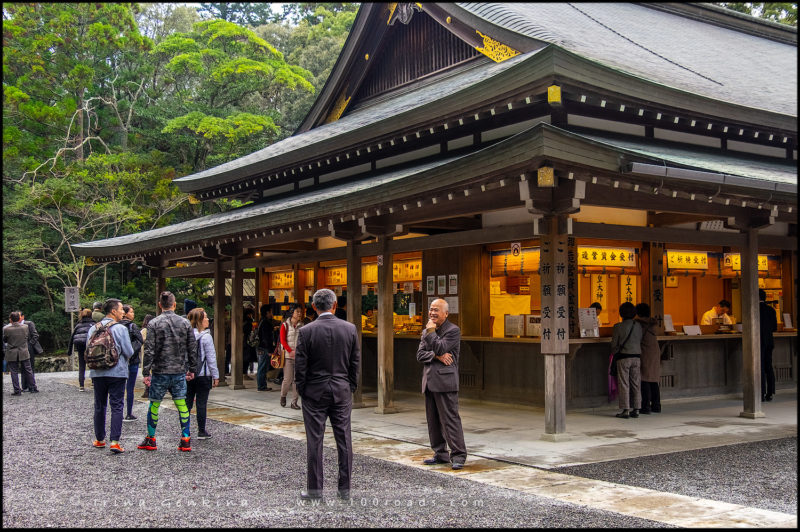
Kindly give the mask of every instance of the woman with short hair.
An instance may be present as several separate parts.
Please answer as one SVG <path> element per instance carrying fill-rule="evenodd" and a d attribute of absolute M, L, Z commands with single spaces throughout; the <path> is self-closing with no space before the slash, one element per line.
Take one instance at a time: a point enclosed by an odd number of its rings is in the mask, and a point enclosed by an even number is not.
<path fill-rule="evenodd" d="M 624 302 L 619 309 L 619 314 L 623 321 L 614 325 L 611 344 L 611 352 L 615 354 L 619 392 L 618 399 L 622 411 L 615 416 L 621 418 L 638 417 L 641 404 L 640 382 L 642 327 L 633 319 L 636 315 L 636 308 L 631 302 Z"/>

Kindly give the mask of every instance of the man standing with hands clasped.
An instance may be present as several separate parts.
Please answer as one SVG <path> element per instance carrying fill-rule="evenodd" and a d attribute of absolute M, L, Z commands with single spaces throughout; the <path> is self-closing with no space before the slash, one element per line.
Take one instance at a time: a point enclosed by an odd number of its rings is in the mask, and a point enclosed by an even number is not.
<path fill-rule="evenodd" d="M 449 309 L 448 303 L 442 299 L 436 299 L 431 303 L 428 322 L 422 336 L 416 356 L 417 360 L 424 364 L 422 380 L 422 391 L 425 395 L 426 415 L 431 446 L 434 452 L 434 456 L 422 462 L 427 465 L 452 463 L 452 469 L 459 470 L 463 468 L 466 458 L 466 450 L 461 422 L 458 410 L 458 395 L 459 383 L 458 362 L 460 350 L 460 328 L 447 320 Z M 447 450 L 448 444 L 450 448 L 449 456 Z"/>
<path fill-rule="evenodd" d="M 301 500 L 322 498 L 323 482 L 323 439 L 326 421 L 329 416 L 337 446 L 339 470 L 338 493 L 340 498 L 349 499 L 353 456 L 352 452 L 351 431 L 352 393 L 357 389 L 360 351 L 355 325 L 335 317 L 336 294 L 328 289 L 320 289 L 313 295 L 312 304 L 318 315 L 317 319 L 299 329 L 295 357 L 295 380 L 298 393 L 302 400 L 302 409 L 307 438 L 307 491 L 301 491 Z"/>

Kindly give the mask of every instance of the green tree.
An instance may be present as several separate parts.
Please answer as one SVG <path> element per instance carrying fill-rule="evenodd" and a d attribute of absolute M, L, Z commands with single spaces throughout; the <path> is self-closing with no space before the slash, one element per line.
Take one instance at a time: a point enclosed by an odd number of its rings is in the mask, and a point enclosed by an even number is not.
<path fill-rule="evenodd" d="M 718 5 L 742 13 L 776 22 L 797 27 L 797 3 L 769 3 L 765 2 L 753 3 L 743 3 L 721 2 L 716 4 Z"/>
<path fill-rule="evenodd" d="M 201 3 L 198 12 L 204 18 L 220 19 L 226 21 L 242 25 L 256 26 L 278 21 L 282 17 L 272 12 L 271 3 L 253 2 L 244 2 L 242 3 Z"/>
<path fill-rule="evenodd" d="M 236 24 L 221 19 L 196 23 L 193 31 L 187 34 L 175 33 L 156 46 L 152 53 L 162 67 L 159 75 L 163 81 L 164 93 L 157 108 L 151 109 L 155 120 L 167 118 L 159 132 L 169 134 L 170 149 L 181 155 L 180 163 L 188 163 L 194 171 L 204 169 L 207 164 L 218 164 L 259 149 L 276 140 L 279 131 L 277 123 L 282 102 L 296 91 L 314 92 L 308 71 L 284 61 L 283 55 L 271 45 L 251 31 Z"/>

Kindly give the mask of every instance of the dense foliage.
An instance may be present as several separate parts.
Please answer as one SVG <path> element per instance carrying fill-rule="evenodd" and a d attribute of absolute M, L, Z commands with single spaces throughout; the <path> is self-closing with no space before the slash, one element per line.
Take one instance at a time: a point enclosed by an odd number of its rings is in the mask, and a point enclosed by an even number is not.
<path fill-rule="evenodd" d="M 19 308 L 38 325 L 46 350 L 63 348 L 68 341 L 70 317 L 64 310 L 64 286 L 80 286 L 82 307 L 113 296 L 135 305 L 138 319 L 154 312 L 155 284 L 145 265 L 125 263 L 96 266 L 75 255 L 70 245 L 150 229 L 238 206 L 225 200 L 195 206 L 172 183 L 173 179 L 240 157 L 290 135 L 304 117 L 324 83 L 350 29 L 357 4 L 284 3 L 276 14 L 269 3 L 202 4 L 199 8 L 176 4 L 92 3 L 11 3 L 3 5 L 3 314 Z M 208 305 L 209 280 L 174 279 L 167 282 L 180 301 L 188 297 Z"/>

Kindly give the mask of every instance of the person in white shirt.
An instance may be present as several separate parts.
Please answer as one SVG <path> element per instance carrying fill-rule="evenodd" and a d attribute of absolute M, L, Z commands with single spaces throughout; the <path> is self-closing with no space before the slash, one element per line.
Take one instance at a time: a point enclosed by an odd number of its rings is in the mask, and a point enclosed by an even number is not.
<path fill-rule="evenodd" d="M 729 315 L 731 308 L 731 303 L 723 299 L 709 311 L 705 312 L 701 320 L 700 325 L 710 325 L 714 324 L 714 319 L 718 318 L 722 319 L 722 323 L 726 325 L 732 325 L 733 322 Z"/>

